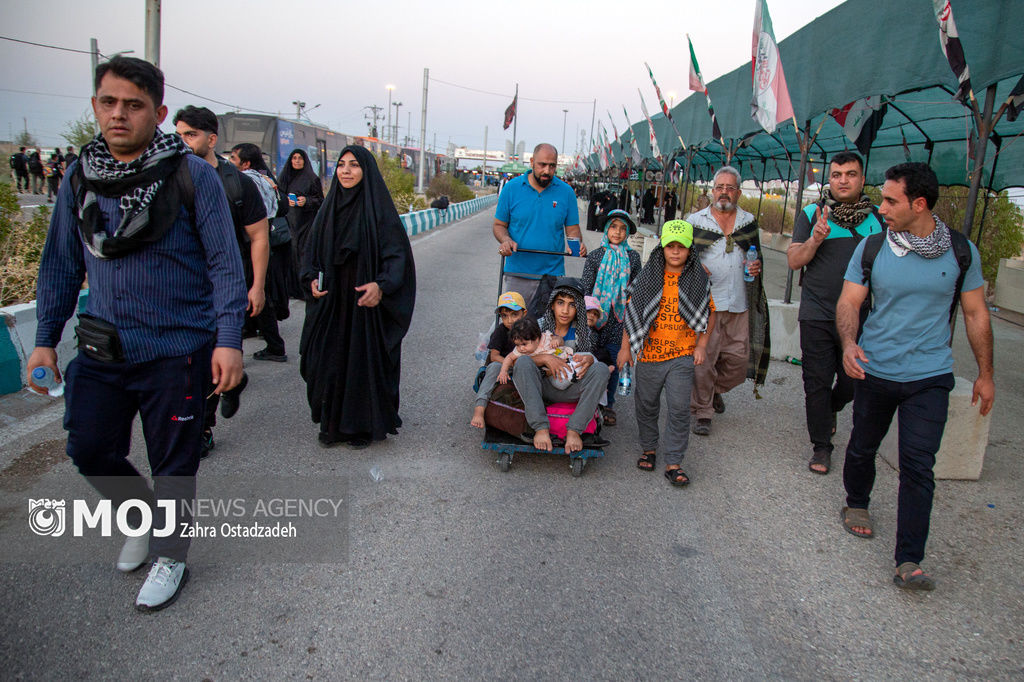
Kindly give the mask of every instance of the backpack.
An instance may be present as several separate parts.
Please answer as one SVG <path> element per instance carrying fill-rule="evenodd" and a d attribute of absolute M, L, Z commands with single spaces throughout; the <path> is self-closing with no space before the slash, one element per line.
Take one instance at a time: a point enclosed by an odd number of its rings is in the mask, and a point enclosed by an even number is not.
<path fill-rule="evenodd" d="M 225 191 L 227 197 L 232 218 L 237 233 L 240 228 L 240 214 L 243 204 L 243 196 L 240 172 L 232 163 L 218 159 L 217 171 Z"/>
<path fill-rule="evenodd" d="M 967 237 L 958 231 L 950 229 L 952 248 L 959 268 L 959 272 L 949 313 L 950 324 L 953 322 L 966 274 L 971 265 L 973 256 L 970 247 L 970 243 Z M 861 262 L 862 272 L 862 283 L 869 287 L 869 296 L 872 300 L 871 309 L 874 309 L 870 278 L 873 264 L 886 238 L 887 232 L 883 232 L 871 235 L 865 239 Z"/>

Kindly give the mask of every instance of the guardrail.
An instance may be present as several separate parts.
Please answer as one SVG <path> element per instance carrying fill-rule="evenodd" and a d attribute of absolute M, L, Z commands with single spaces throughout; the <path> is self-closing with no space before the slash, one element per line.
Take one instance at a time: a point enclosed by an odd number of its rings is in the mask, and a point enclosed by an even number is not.
<path fill-rule="evenodd" d="M 429 209 L 408 213 L 400 216 L 407 233 L 412 236 L 431 230 L 437 227 L 460 219 L 478 212 L 497 203 L 497 194 L 493 194 L 467 201 L 451 204 L 447 210 Z"/>
<path fill-rule="evenodd" d="M 36 313 L 36 302 L 26 303 L 0 308 L 0 320 L 4 327 L 0 331 L 0 394 L 14 393 L 20 390 L 26 385 L 27 361 L 34 347 L 37 324 Z M 64 333 L 57 347 L 58 363 L 62 372 L 77 353 L 74 337 L 74 318 L 65 325 Z M 78 312 L 84 311 L 89 293 L 87 289 L 79 293 Z"/>

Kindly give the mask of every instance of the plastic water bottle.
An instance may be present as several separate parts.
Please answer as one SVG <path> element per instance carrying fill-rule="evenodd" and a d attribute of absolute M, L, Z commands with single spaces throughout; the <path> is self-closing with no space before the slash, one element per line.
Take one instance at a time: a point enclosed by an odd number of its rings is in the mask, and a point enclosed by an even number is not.
<path fill-rule="evenodd" d="M 616 392 L 618 396 L 629 396 L 632 392 L 632 368 L 630 364 L 626 364 L 620 371 L 618 384 Z"/>
<path fill-rule="evenodd" d="M 750 264 L 758 260 L 758 253 L 755 246 L 751 245 L 747 252 L 744 264 L 744 280 L 747 282 L 752 282 L 755 276 L 750 273 Z"/>
<path fill-rule="evenodd" d="M 376 482 L 380 482 L 383 478 L 382 472 L 379 466 L 373 466 L 369 471 L 371 479 Z"/>
<path fill-rule="evenodd" d="M 51 397 L 59 397 L 63 395 L 65 387 L 64 382 L 58 382 L 52 370 L 49 367 L 41 366 L 32 370 L 32 382 L 37 386 L 46 390 Z"/>

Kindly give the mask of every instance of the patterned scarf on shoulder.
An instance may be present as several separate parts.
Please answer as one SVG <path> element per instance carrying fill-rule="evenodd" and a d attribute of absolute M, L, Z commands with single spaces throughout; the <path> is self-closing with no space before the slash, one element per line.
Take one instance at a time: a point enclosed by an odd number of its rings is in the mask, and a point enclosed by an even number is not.
<path fill-rule="evenodd" d="M 90 252 L 97 258 L 110 258 L 117 254 L 119 241 L 142 238 L 150 224 L 149 208 L 166 178 L 176 171 L 182 156 L 190 154 L 191 150 L 179 135 L 164 133 L 156 128 L 153 140 L 139 157 L 127 163 L 114 158 L 101 133 L 81 149 L 79 168 L 84 194 L 76 199 L 83 240 Z M 100 220 L 96 199 L 97 195 L 119 199 L 122 218 L 113 235 L 97 228 Z"/>
<path fill-rule="evenodd" d="M 832 195 L 830 190 L 826 189 L 823 195 L 822 201 L 829 209 L 829 219 L 844 229 L 851 230 L 861 224 L 873 212 L 874 204 L 868 196 L 863 194 L 856 203 L 846 203 L 835 200 Z"/>
<path fill-rule="evenodd" d="M 904 257 L 908 252 L 913 252 L 927 259 L 933 259 L 939 257 L 951 248 L 952 243 L 949 229 L 942 220 L 933 214 L 933 218 L 935 222 L 935 229 L 925 237 L 918 237 L 907 231 L 898 232 L 891 229 L 887 229 L 887 239 L 894 254 L 898 257 Z"/>
<path fill-rule="evenodd" d="M 665 265 L 663 247 L 659 246 L 651 253 L 647 263 L 630 286 L 630 299 L 625 311 L 625 327 L 628 335 L 632 357 L 639 362 L 645 340 L 659 311 L 663 294 Z M 678 279 L 678 295 L 679 313 L 694 332 L 701 333 L 706 331 L 709 319 L 711 290 L 710 281 L 698 257 L 692 251 Z"/>

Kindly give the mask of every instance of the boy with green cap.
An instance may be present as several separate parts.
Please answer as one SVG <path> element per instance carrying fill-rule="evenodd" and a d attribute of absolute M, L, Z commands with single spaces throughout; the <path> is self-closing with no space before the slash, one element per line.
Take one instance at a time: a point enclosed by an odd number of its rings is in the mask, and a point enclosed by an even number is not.
<path fill-rule="evenodd" d="M 689 401 L 692 389 L 694 366 L 703 364 L 709 335 L 714 326 L 714 310 L 709 279 L 698 258 L 689 259 L 693 238 L 693 226 L 684 220 L 672 220 L 663 225 L 660 246 L 653 251 L 647 263 L 632 284 L 625 312 L 625 324 L 617 364 L 621 371 L 628 364 L 634 364 L 635 405 L 642 452 L 636 467 L 646 471 L 654 470 L 659 440 L 658 428 L 661 394 L 665 393 L 668 406 L 667 425 L 661 448 L 666 460 L 665 476 L 673 486 L 685 486 L 691 480 L 680 468 L 689 438 Z"/>

